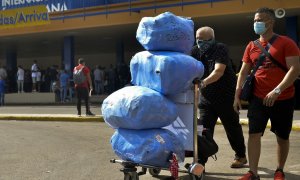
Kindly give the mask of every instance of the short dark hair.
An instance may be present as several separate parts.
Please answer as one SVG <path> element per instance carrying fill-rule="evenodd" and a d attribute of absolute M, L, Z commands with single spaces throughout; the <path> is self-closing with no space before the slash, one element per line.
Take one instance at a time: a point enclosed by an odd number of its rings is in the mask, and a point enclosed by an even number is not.
<path fill-rule="evenodd" d="M 78 61 L 79 65 L 80 64 L 86 63 L 85 62 L 84 58 L 79 58 Z"/>
<path fill-rule="evenodd" d="M 269 15 L 270 17 L 270 19 L 271 17 L 274 21 L 276 18 L 274 10 L 266 7 L 262 7 L 258 9 L 257 8 L 256 13 L 264 13 Z"/>

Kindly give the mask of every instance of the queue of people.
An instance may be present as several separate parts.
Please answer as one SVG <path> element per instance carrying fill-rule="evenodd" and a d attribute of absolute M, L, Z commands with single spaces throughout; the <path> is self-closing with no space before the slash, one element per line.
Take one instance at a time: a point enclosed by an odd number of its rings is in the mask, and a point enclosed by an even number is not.
<path fill-rule="evenodd" d="M 52 92 L 56 94 L 60 102 L 71 101 L 74 96 L 74 83 L 72 79 L 72 72 L 68 72 L 63 68 L 59 68 L 58 65 L 53 65 L 45 70 L 42 70 L 39 66 L 37 60 L 34 60 L 32 65 L 30 69 L 24 69 L 22 65 L 18 65 L 17 70 L 15 71 L 8 71 L 3 65 L 0 69 L 0 76 L 4 82 L 4 93 L 21 93 L 44 92 Z M 123 87 L 130 82 L 130 74 L 129 67 L 123 62 L 115 67 L 111 64 L 109 68 L 101 67 L 103 66 L 98 65 L 93 69 L 91 71 L 92 84 L 94 88 L 93 95 L 98 95 L 109 94 Z"/>

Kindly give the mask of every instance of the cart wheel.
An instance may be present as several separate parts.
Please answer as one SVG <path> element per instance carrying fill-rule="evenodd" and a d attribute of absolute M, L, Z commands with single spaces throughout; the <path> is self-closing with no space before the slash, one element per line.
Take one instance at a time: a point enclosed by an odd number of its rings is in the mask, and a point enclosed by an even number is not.
<path fill-rule="evenodd" d="M 190 179 L 191 180 L 203 180 L 204 179 L 204 175 L 202 173 L 201 176 L 197 176 L 192 174 L 189 175 Z"/>
<path fill-rule="evenodd" d="M 150 175 L 155 176 L 153 177 L 160 175 L 158 174 L 162 171 L 161 170 L 160 168 L 149 168 L 149 171 Z"/>
<path fill-rule="evenodd" d="M 139 180 L 139 176 L 138 176 L 137 172 L 127 172 L 129 173 L 124 173 L 124 180 Z"/>

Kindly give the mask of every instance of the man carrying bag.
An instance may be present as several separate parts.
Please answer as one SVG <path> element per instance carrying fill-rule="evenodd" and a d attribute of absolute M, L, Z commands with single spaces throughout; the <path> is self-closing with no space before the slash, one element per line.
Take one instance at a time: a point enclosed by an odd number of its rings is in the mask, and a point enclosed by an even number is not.
<path fill-rule="evenodd" d="M 275 15 L 274 10 L 264 7 L 257 10 L 255 14 L 253 27 L 256 34 L 260 35 L 259 40 L 255 42 L 250 42 L 246 47 L 243 58 L 243 64 L 238 77 L 234 102 L 233 106 L 237 113 L 241 107 L 241 99 L 242 85 L 254 64 L 257 63 L 257 60 L 263 53 L 266 58 L 260 67 L 257 69 L 253 83 L 254 87 L 252 92 L 252 96 L 249 102 L 248 111 L 247 115 L 249 124 L 248 150 L 249 166 L 249 171 L 238 180 L 259 180 L 258 169 L 259 159 L 261 151 L 261 138 L 263 135 L 269 119 L 271 122 L 271 131 L 276 135 L 277 145 L 277 161 L 274 157 L 274 180 L 285 180 L 284 167 L 287 159 L 289 148 L 289 136 L 291 131 L 293 118 L 294 106 L 294 98 L 295 90 L 293 83 L 299 75 L 300 69 L 300 52 L 295 42 L 286 36 L 276 35 L 273 31 L 275 20 Z M 277 36 L 275 42 L 270 42 L 273 37 Z M 264 49 L 270 44 L 273 44 L 269 47 L 268 52 Z"/>
<path fill-rule="evenodd" d="M 265 57 L 270 55 L 268 52 L 269 49 L 271 45 L 275 40 L 277 37 L 277 35 L 274 35 L 270 40 L 265 50 L 259 43 L 259 40 L 254 41 L 254 44 L 259 47 L 262 51 L 262 52 L 259 57 L 255 66 L 247 77 L 242 86 L 242 89 L 240 95 L 240 99 L 245 101 L 249 101 L 252 97 L 253 93 L 253 90 L 255 74 L 257 70 L 263 63 L 263 61 L 267 58 Z"/>

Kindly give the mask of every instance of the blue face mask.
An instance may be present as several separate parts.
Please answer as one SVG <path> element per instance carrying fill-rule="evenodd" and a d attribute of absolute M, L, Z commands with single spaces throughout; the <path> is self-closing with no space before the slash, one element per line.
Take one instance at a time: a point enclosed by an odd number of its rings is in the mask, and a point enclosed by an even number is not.
<path fill-rule="evenodd" d="M 265 22 L 255 22 L 254 25 L 254 30 L 256 34 L 261 35 L 265 33 L 267 29 L 265 26 Z"/>

